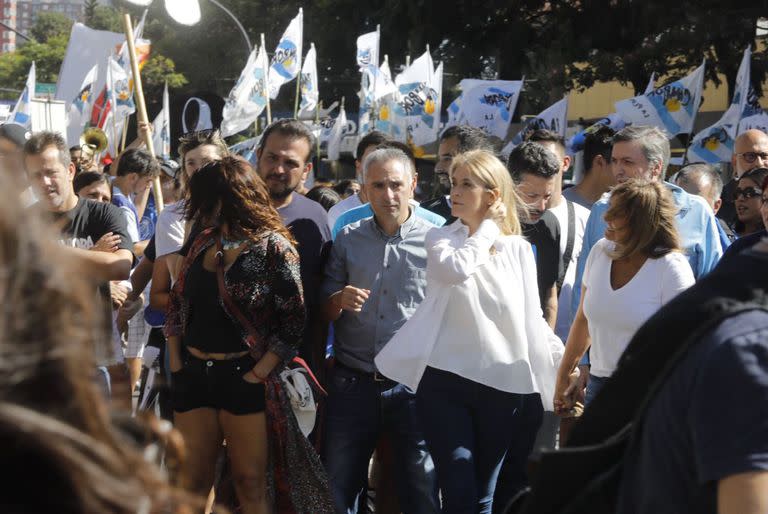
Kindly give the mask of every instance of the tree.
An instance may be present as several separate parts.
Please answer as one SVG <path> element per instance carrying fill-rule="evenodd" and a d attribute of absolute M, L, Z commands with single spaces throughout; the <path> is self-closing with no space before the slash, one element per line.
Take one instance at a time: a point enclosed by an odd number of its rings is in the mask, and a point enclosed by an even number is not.
<path fill-rule="evenodd" d="M 93 27 L 95 11 L 98 6 L 98 0 L 84 0 L 84 21 L 86 25 Z"/>
<path fill-rule="evenodd" d="M 35 39 L 38 43 L 47 43 L 49 39 L 64 35 L 67 36 L 70 34 L 73 23 L 71 19 L 62 14 L 54 12 L 40 12 L 38 15 L 34 25 L 30 31 L 30 36 Z"/>

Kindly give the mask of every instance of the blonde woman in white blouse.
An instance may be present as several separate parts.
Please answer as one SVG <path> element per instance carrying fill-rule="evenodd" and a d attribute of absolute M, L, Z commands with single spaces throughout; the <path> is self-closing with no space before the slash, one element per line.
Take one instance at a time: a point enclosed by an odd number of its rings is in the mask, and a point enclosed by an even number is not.
<path fill-rule="evenodd" d="M 567 340 L 565 353 L 560 367 L 554 403 L 560 413 L 569 412 L 576 399 L 585 396 L 585 405 L 591 402 L 616 368 L 621 356 L 637 329 L 667 302 L 696 282 L 691 267 L 682 251 L 675 219 L 677 208 L 670 192 L 659 182 L 632 178 L 615 187 L 611 192 L 610 205 L 604 216 L 607 226 L 604 238 L 596 243 L 589 254 L 583 275 L 581 301 Z M 584 354 L 590 348 L 590 374 L 586 392 L 574 390 L 576 386 L 568 377 Z"/>
<path fill-rule="evenodd" d="M 427 296 L 415 313 L 375 359 L 379 372 L 417 391 L 417 409 L 436 468 L 443 501 L 442 512 L 446 514 L 485 514 L 491 512 L 494 489 L 501 463 L 514 437 L 533 438 L 537 427 L 528 428 L 533 434 L 515 433 L 525 395 L 539 394 L 549 401 L 554 393 L 555 375 L 564 347 L 544 319 L 539 300 L 534 256 L 531 246 L 522 236 L 517 213 L 518 203 L 511 178 L 504 165 L 493 154 L 477 150 L 456 156 L 451 167 L 451 192 L 452 214 L 460 219 L 448 226 L 434 229 L 427 233 Z"/>

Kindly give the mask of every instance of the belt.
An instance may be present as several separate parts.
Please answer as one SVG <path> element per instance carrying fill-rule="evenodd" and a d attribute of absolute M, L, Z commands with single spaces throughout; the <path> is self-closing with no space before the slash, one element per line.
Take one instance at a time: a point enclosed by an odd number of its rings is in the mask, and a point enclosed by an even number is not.
<path fill-rule="evenodd" d="M 371 379 L 375 382 L 387 382 L 396 383 L 392 380 L 378 372 L 378 370 L 371 372 L 360 370 L 347 365 L 336 359 L 334 365 L 335 366 L 360 376 L 363 376 Z"/>

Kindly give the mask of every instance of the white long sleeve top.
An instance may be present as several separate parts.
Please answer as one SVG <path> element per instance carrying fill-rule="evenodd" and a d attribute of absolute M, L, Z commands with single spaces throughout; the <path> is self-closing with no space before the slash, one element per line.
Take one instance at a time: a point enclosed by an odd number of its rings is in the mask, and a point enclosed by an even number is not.
<path fill-rule="evenodd" d="M 427 365 L 447 371 L 502 391 L 524 394 L 540 392 L 546 409 L 552 410 L 556 373 L 563 354 L 563 345 L 544 319 L 539 300 L 534 256 L 531 246 L 522 236 L 502 236 L 496 222 L 484 220 L 475 233 L 469 236 L 467 227 L 459 220 L 448 226 L 432 229 L 426 234 L 427 258 L 427 296 L 412 316 L 375 358 L 377 369 L 386 376 L 416 390 Z"/>

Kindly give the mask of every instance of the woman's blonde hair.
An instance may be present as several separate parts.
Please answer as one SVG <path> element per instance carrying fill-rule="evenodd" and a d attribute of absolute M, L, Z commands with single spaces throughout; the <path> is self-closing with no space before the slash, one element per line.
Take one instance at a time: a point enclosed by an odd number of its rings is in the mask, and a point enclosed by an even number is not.
<path fill-rule="evenodd" d="M 523 204 L 517 194 L 511 177 L 503 163 L 493 154 L 485 150 L 472 150 L 455 156 L 450 169 L 451 174 L 460 167 L 465 168 L 473 178 L 489 191 L 496 191 L 506 208 L 506 216 L 500 227 L 503 234 L 508 235 L 521 235 L 520 212 Z"/>
<path fill-rule="evenodd" d="M 675 217 L 678 210 L 671 194 L 661 182 L 642 179 L 630 179 L 614 188 L 611 193 L 611 205 L 604 215 L 605 221 L 609 223 L 618 218 L 622 218 L 626 221 L 629 232 L 629 241 L 617 245 L 611 255 L 613 259 L 627 258 L 639 254 L 645 255 L 651 258 L 658 258 L 674 251 L 681 251 L 680 237 L 676 227 Z"/>

